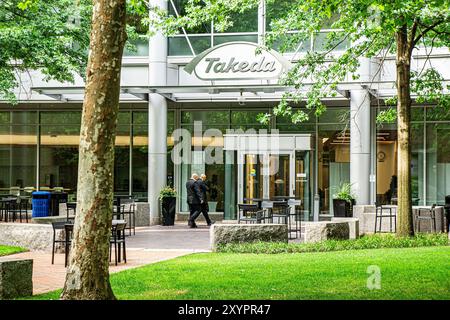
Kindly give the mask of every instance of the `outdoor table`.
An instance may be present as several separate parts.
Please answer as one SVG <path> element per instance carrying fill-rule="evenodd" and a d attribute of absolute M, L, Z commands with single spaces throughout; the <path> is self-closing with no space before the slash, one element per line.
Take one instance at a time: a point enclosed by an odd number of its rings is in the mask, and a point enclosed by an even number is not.
<path fill-rule="evenodd" d="M 65 264 L 66 268 L 68 264 L 68 259 L 70 247 L 70 233 L 72 233 L 74 228 L 74 223 L 67 223 L 64 225 L 65 233 Z M 112 220 L 112 226 L 123 223 L 125 223 L 125 220 Z"/>

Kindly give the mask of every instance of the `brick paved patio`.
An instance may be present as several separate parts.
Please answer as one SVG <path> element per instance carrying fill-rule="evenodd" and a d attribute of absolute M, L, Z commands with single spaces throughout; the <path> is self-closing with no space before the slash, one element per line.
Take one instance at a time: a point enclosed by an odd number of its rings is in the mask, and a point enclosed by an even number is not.
<path fill-rule="evenodd" d="M 114 265 L 114 257 L 109 269 L 111 273 L 118 272 L 124 270 L 162 261 L 197 252 L 205 252 L 209 251 L 209 228 L 204 225 L 200 225 L 198 229 L 189 229 L 184 223 L 169 227 L 156 226 L 136 228 L 136 235 L 127 238 L 127 263 L 121 263 L 117 266 Z M 63 287 L 65 277 L 64 254 L 55 254 L 55 264 L 51 265 L 51 252 L 26 252 L 14 255 L 14 257 L 29 259 L 33 259 L 33 294 L 39 294 L 58 289 Z"/>

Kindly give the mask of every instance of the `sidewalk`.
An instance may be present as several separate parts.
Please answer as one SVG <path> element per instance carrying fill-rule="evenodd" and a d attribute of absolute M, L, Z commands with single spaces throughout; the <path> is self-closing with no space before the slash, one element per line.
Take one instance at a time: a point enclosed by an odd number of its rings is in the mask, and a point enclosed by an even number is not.
<path fill-rule="evenodd" d="M 183 224 L 172 227 L 157 226 L 137 228 L 136 235 L 127 238 L 127 264 L 123 263 L 123 261 L 116 266 L 114 264 L 114 255 L 110 266 L 110 272 L 113 273 L 186 255 L 198 252 L 209 252 L 209 229 L 205 226 L 201 226 L 197 229 L 192 230 Z M 16 258 L 33 259 L 33 294 L 35 295 L 55 290 L 63 287 L 65 279 L 64 254 L 55 254 L 55 262 L 53 266 L 51 263 L 51 252 L 47 253 L 37 252 L 26 252 L 13 255 Z"/>

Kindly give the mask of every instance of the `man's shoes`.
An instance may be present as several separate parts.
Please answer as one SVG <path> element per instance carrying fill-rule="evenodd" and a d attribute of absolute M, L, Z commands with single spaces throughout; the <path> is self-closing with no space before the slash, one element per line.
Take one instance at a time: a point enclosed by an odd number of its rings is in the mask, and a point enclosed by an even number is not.
<path fill-rule="evenodd" d="M 216 222 L 217 221 L 211 220 L 213 221 L 211 221 L 206 225 L 210 226 Z"/>
<path fill-rule="evenodd" d="M 197 228 L 199 227 L 195 224 L 192 224 L 188 226 L 191 228 Z"/>

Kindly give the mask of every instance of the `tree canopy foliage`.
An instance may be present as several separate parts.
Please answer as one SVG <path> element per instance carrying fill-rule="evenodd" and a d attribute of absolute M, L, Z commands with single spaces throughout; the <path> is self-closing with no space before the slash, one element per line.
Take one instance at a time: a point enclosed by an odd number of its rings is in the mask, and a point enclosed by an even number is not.
<path fill-rule="evenodd" d="M 81 5 L 76 5 L 73 0 L 52 0 L 40 1 L 2 0 L 0 4 L 0 99 L 15 101 L 16 97 L 12 90 L 20 86 L 20 75 L 31 70 L 39 70 L 48 79 L 55 79 L 59 81 L 73 81 L 75 74 L 84 74 L 87 58 L 87 50 L 89 42 L 90 15 L 92 10 L 89 0 L 79 0 Z"/>

